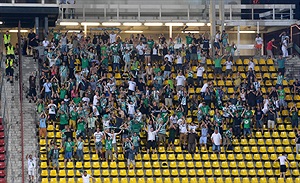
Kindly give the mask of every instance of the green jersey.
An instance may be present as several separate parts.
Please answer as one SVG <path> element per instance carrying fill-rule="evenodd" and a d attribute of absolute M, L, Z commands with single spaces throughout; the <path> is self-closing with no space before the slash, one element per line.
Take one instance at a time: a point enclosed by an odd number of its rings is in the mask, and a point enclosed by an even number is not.
<path fill-rule="evenodd" d="M 187 45 L 192 44 L 192 42 L 193 38 L 190 36 L 186 36 L 186 43 Z"/>
<path fill-rule="evenodd" d="M 60 40 L 61 33 L 54 33 L 54 39 L 56 40 Z"/>
<path fill-rule="evenodd" d="M 108 150 L 112 150 L 112 139 L 108 140 L 105 140 L 105 149 Z"/>
<path fill-rule="evenodd" d="M 72 120 L 76 121 L 78 117 L 78 113 L 76 111 L 72 110 L 70 113 L 71 117 L 71 121 Z"/>
<path fill-rule="evenodd" d="M 210 110 L 209 106 L 207 105 L 203 106 L 201 106 L 200 109 L 204 115 L 208 115 L 208 114 Z"/>
<path fill-rule="evenodd" d="M 154 44 L 154 41 L 153 40 L 148 40 L 147 43 L 147 45 L 150 46 L 148 47 L 152 49 Z"/>
<path fill-rule="evenodd" d="M 153 70 L 156 76 L 158 73 L 159 72 L 161 72 L 161 69 L 158 67 L 154 68 Z"/>
<path fill-rule="evenodd" d="M 77 124 L 77 130 L 82 131 L 86 130 L 85 129 L 85 121 L 79 121 Z"/>
<path fill-rule="evenodd" d="M 62 114 L 60 114 L 60 124 L 63 125 L 67 125 L 68 123 L 68 116 L 64 113 Z"/>
<path fill-rule="evenodd" d="M 87 58 L 83 58 L 82 61 L 82 69 L 88 68 L 89 64 L 89 60 Z"/>
<path fill-rule="evenodd" d="M 138 147 L 139 145 L 139 139 L 141 139 L 137 136 L 132 136 L 132 142 L 135 147 Z"/>
<path fill-rule="evenodd" d="M 60 99 L 64 99 L 66 94 L 67 94 L 67 90 L 65 89 L 60 89 Z"/>
<path fill-rule="evenodd" d="M 65 145 L 65 151 L 68 152 L 72 152 L 73 151 L 74 143 L 73 141 L 69 142 L 65 142 L 64 147 Z"/>
<path fill-rule="evenodd" d="M 251 128 L 250 127 L 250 123 L 251 123 L 250 119 L 246 118 L 243 120 L 243 127 L 247 129 Z"/>
<path fill-rule="evenodd" d="M 251 110 L 247 110 L 245 113 L 245 115 L 249 118 L 251 118 L 253 114 Z"/>
<path fill-rule="evenodd" d="M 278 96 L 279 94 L 278 98 L 284 100 L 285 98 L 285 92 L 282 88 L 281 90 L 278 90 Z"/>
<path fill-rule="evenodd" d="M 73 98 L 73 102 L 77 105 L 81 102 L 82 99 L 79 97 L 75 97 L 77 98 Z"/>
<path fill-rule="evenodd" d="M 221 68 L 222 67 L 221 64 L 221 60 L 223 59 L 220 58 L 216 58 L 214 61 L 215 68 Z"/>

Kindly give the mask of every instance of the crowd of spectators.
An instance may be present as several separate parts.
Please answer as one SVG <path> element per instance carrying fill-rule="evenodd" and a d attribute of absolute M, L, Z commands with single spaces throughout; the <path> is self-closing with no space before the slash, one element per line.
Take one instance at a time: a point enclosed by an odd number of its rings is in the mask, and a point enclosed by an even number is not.
<path fill-rule="evenodd" d="M 42 42 L 33 32 L 28 33 L 29 44 L 38 54 L 38 60 L 40 64 L 39 81 L 40 90 L 36 91 L 37 86 L 35 82 L 36 74 L 32 73 L 29 80 L 29 101 L 37 103 L 37 110 L 40 115 L 39 127 L 41 139 L 47 136 L 46 126 L 57 124 L 62 135 L 62 140 L 60 144 L 52 140 L 48 149 L 50 161 L 58 168 L 58 157 L 63 147 L 65 162 L 71 161 L 76 154 L 76 161 L 83 161 L 84 141 L 93 142 L 96 152 L 99 156 L 99 160 L 114 161 L 120 152 L 118 148 L 122 143 L 122 150 L 129 164 L 135 164 L 134 156 L 142 152 L 156 153 L 159 148 L 165 148 L 169 151 L 173 151 L 177 139 L 181 148 L 188 150 L 190 154 L 196 153 L 199 148 L 207 149 L 211 145 L 214 152 L 219 154 L 222 146 L 227 150 L 232 150 L 232 140 L 251 137 L 253 128 L 257 128 L 263 133 L 263 124 L 271 132 L 275 129 L 279 111 L 287 108 L 283 86 L 285 57 L 280 56 L 277 60 L 279 67 L 279 71 L 276 84 L 267 94 L 263 94 L 260 88 L 260 82 L 255 73 L 255 64 L 250 57 L 245 79 L 239 72 L 233 74 L 234 58 L 236 47 L 234 43 L 229 45 L 228 35 L 225 31 L 216 33 L 213 52 L 209 45 L 209 34 L 201 35 L 187 34 L 185 40 L 179 35 L 174 39 L 166 39 L 162 33 L 157 40 L 151 36 L 146 37 L 142 34 L 132 35 L 127 38 L 122 38 L 112 30 L 109 34 L 106 30 L 99 35 L 85 36 L 82 31 L 78 33 L 57 31 L 49 34 Z M 234 88 L 233 95 L 228 95 L 228 88 L 215 85 L 217 79 L 231 82 Z M 290 109 L 292 113 L 293 128 L 298 129 L 298 111 L 295 105 Z M 257 35 L 255 48 L 259 52 L 261 48 L 262 39 Z M 300 85 L 298 80 L 294 83 L 293 94 L 299 93 Z M 208 71 L 214 71 L 214 79 L 205 79 Z M 212 60 L 214 67 L 210 68 L 207 64 L 208 59 Z M 23 55 L 27 54 L 26 45 L 22 45 Z M 200 96 L 193 91 L 200 88 Z M 226 66 L 225 72 L 221 69 Z M 72 137 L 75 131 L 77 136 Z"/>

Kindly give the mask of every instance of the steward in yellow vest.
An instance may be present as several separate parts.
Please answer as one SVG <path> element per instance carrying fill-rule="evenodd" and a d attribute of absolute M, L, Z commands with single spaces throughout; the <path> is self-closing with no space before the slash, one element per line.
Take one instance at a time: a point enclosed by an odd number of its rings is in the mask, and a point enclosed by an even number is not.
<path fill-rule="evenodd" d="M 12 84 L 13 81 L 14 67 L 13 68 L 14 61 L 15 60 L 10 57 L 8 57 L 6 61 L 6 76 L 10 78 L 7 79 L 8 82 L 9 80 Z"/>
<path fill-rule="evenodd" d="M 11 40 L 11 36 L 8 31 L 5 32 L 7 33 L 3 35 L 3 39 L 4 41 L 5 47 L 7 47 Z"/>
<path fill-rule="evenodd" d="M 7 47 L 6 46 L 7 50 L 7 53 L 6 51 L 7 56 L 11 56 L 9 57 L 14 58 L 15 52 L 14 51 L 14 47 L 9 43 Z"/>

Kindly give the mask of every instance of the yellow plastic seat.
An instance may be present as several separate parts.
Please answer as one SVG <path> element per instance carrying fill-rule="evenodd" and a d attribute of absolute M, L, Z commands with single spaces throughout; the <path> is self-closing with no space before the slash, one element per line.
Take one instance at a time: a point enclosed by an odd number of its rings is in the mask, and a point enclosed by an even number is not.
<path fill-rule="evenodd" d="M 73 162 L 67 162 L 67 168 L 69 169 L 73 169 L 74 167 L 74 166 Z"/>
<path fill-rule="evenodd" d="M 176 159 L 178 160 L 176 161 L 183 161 L 184 159 L 184 158 L 183 154 L 178 154 Z"/>
<path fill-rule="evenodd" d="M 199 183 L 206 183 L 206 179 L 201 177 L 200 179 L 199 177 Z"/>
<path fill-rule="evenodd" d="M 230 172 L 230 170 L 228 169 L 223 169 L 223 176 L 227 177 L 231 175 Z"/>
<path fill-rule="evenodd" d="M 216 179 L 216 183 L 224 183 L 223 178 L 219 177 Z"/>
<path fill-rule="evenodd" d="M 154 172 L 154 176 L 159 177 L 162 175 L 160 170 L 159 169 L 155 169 Z M 166 171 L 165 173 L 167 173 Z"/>
<path fill-rule="evenodd" d="M 253 159 L 253 160 L 258 161 L 260 161 L 260 154 L 254 154 Z"/>
<path fill-rule="evenodd" d="M 204 161 L 208 161 L 209 159 L 209 158 L 208 154 L 202 154 L 202 160 Z"/>
<path fill-rule="evenodd" d="M 228 154 L 227 160 L 228 159 L 230 161 L 234 161 L 235 159 L 235 155 L 233 154 Z"/>
<path fill-rule="evenodd" d="M 175 155 L 173 154 L 169 154 L 168 156 L 168 160 L 171 161 L 175 161 Z"/>
<path fill-rule="evenodd" d="M 238 177 L 239 175 L 239 171 L 237 169 L 233 169 L 231 172 L 231 175 L 235 177 Z"/>
<path fill-rule="evenodd" d="M 292 174 L 294 177 L 299 177 L 299 169 L 293 169 Z"/>
<path fill-rule="evenodd" d="M 229 167 L 232 168 L 236 168 L 237 166 L 237 165 L 235 161 L 231 161 L 233 162 L 230 162 Z"/>
<path fill-rule="evenodd" d="M 238 168 L 242 168 L 241 169 L 246 167 L 245 162 L 241 161 L 238 163 Z"/>
<path fill-rule="evenodd" d="M 254 145 L 251 149 L 251 153 L 258 153 L 258 148 L 255 146 Z"/>
<path fill-rule="evenodd" d="M 182 170 L 180 170 L 179 174 L 180 174 L 180 177 L 184 177 L 187 176 L 187 172 L 186 169 L 182 169 Z M 176 174 L 174 174 L 175 172 L 173 172 L 173 169 L 171 173 L 172 174 L 172 176 L 178 176 L 178 172 L 177 172 L 177 175 Z M 178 171 L 176 170 L 176 171 Z"/>
<path fill-rule="evenodd" d="M 101 163 L 101 168 L 103 169 L 107 169 L 108 167 L 108 163 L 106 161 Z"/>
<path fill-rule="evenodd" d="M 198 169 L 197 172 L 197 176 L 199 177 L 203 177 L 204 175 L 204 170 L 202 169 Z"/>
<path fill-rule="evenodd" d="M 204 168 L 211 168 L 211 163 L 208 161 L 207 160 L 204 164 Z"/>
<path fill-rule="evenodd" d="M 273 177 L 274 175 L 273 170 L 272 169 L 268 169 L 267 171 L 266 169 L 266 175 L 269 177 Z"/>
<path fill-rule="evenodd" d="M 256 172 L 255 169 L 251 169 L 248 171 L 248 175 L 251 177 L 255 177 L 256 176 Z"/>
<path fill-rule="evenodd" d="M 57 175 L 57 174 L 56 170 L 50 170 L 50 177 L 56 177 Z"/>
<path fill-rule="evenodd" d="M 152 167 L 151 162 L 145 162 L 144 164 L 144 168 L 149 169 L 153 168 Z"/>
<path fill-rule="evenodd" d="M 245 156 L 245 160 L 248 161 L 252 161 L 253 157 L 252 158 L 252 154 L 246 154 Z"/>
<path fill-rule="evenodd" d="M 70 177 L 74 177 L 75 175 L 73 168 L 72 170 L 68 170 L 67 172 L 67 176 Z"/>
<path fill-rule="evenodd" d="M 244 177 L 242 180 L 243 183 L 250 183 L 250 181 L 248 177 Z"/>
<path fill-rule="evenodd" d="M 243 153 L 249 153 L 250 151 L 249 147 L 247 146 L 246 145 L 243 149 Z"/>
<path fill-rule="evenodd" d="M 245 177 L 249 176 L 248 175 L 248 173 L 246 169 L 242 169 L 241 171 L 240 169 L 240 176 Z"/>
<path fill-rule="evenodd" d="M 144 154 L 143 157 L 144 162 L 145 161 L 149 161 L 150 159 L 150 158 L 149 154 Z"/>
<path fill-rule="evenodd" d="M 274 145 L 279 146 L 281 146 L 282 145 L 281 140 L 282 139 L 275 139 L 274 141 Z"/>
<path fill-rule="evenodd" d="M 215 183 L 215 181 L 213 177 L 209 177 L 207 182 L 214 183 Z"/>
<path fill-rule="evenodd" d="M 254 168 L 254 165 L 252 161 L 248 161 L 250 162 L 247 162 L 247 168 L 250 169 Z"/>
<path fill-rule="evenodd" d="M 112 169 L 110 175 L 110 176 L 115 177 L 117 177 L 119 174 L 117 170 L 116 169 Z M 120 177 L 122 175 L 123 176 L 124 175 L 124 171 L 120 171 Z M 125 174 L 125 176 L 126 176 L 126 175 Z"/>
<path fill-rule="evenodd" d="M 213 176 L 213 173 L 211 169 L 207 169 L 205 175 L 209 177 L 209 176 Z"/>
<path fill-rule="evenodd" d="M 135 175 L 135 171 L 131 169 L 131 170 L 128 171 L 128 176 L 130 177 L 134 177 Z"/>
<path fill-rule="evenodd" d="M 261 177 L 265 176 L 264 170 L 263 169 L 259 169 L 257 172 L 257 176 L 261 176 Z"/>
<path fill-rule="evenodd" d="M 64 170 L 59 170 L 59 177 L 66 177 L 66 171 Z"/>
<path fill-rule="evenodd" d="M 57 178 L 51 178 L 50 181 L 50 183 L 58 183 Z"/>
<path fill-rule="evenodd" d="M 210 156 L 210 160 L 213 161 L 217 161 L 218 159 L 217 155 L 215 154 L 211 154 Z"/>
<path fill-rule="evenodd" d="M 251 178 L 251 183 L 259 183 L 258 178 L 254 177 L 255 178 Z"/>
<path fill-rule="evenodd" d="M 238 177 L 234 178 L 234 183 L 241 183 L 241 182 L 240 178 L 236 178 Z"/>
<path fill-rule="evenodd" d="M 196 161 L 195 166 L 197 169 L 202 169 L 203 167 L 202 162 L 200 161 Z"/>
<path fill-rule="evenodd" d="M 267 154 L 262 154 L 262 160 L 264 161 L 268 161 L 269 159 L 269 155 Z"/>
<path fill-rule="evenodd" d="M 275 149 L 272 145 L 271 147 L 268 147 L 268 153 L 273 154 L 271 153 L 275 153 Z"/>
<path fill-rule="evenodd" d="M 214 161 L 212 165 L 213 168 L 219 168 L 220 166 L 218 161 Z"/>
<path fill-rule="evenodd" d="M 232 183 L 232 179 L 228 177 L 226 178 L 225 179 L 225 183 Z"/>
<path fill-rule="evenodd" d="M 228 162 L 227 161 L 223 161 L 221 164 L 221 168 L 223 169 L 227 169 L 229 166 L 228 167 Z"/>

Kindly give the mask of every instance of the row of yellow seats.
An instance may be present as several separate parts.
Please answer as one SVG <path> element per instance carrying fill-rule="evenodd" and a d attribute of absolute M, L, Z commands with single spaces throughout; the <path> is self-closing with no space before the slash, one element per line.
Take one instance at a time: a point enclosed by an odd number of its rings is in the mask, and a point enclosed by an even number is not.
<path fill-rule="evenodd" d="M 174 179 L 168 178 L 155 178 L 157 179 L 151 178 L 120 178 L 122 179 L 116 178 L 111 178 L 113 179 L 107 178 L 102 179 L 100 178 L 96 178 L 96 183 L 148 183 L 300 183 L 300 178 L 296 178 L 294 179 L 290 177 L 286 178 L 287 179 L 281 178 L 276 178 L 272 177 L 268 178 L 261 178 L 253 177 L 255 178 L 250 178 L 244 177 L 246 178 L 224 178 L 198 178 L 172 178 Z M 69 178 L 68 180 L 65 178 L 61 178 L 57 180 L 56 178 L 51 178 L 50 181 L 46 178 L 42 178 L 42 183 L 75 183 L 75 182 L 79 183 L 83 183 L 83 182 L 82 178 L 78 178 L 76 182 L 74 178 Z M 91 179 L 90 182 L 92 181 Z"/>
<path fill-rule="evenodd" d="M 224 176 L 223 177 L 263 177 L 268 176 L 266 177 L 280 176 L 280 172 L 279 168 L 275 169 L 276 170 L 270 169 L 256 169 L 258 170 L 252 169 L 205 169 L 207 170 L 200 169 L 194 170 L 196 169 L 188 169 L 190 170 L 183 169 L 179 170 L 175 169 L 165 169 L 161 170 L 159 169 L 151 170 L 153 169 L 148 169 L 144 171 L 143 169 L 138 169 L 135 171 L 131 169 L 129 171 L 125 169 L 117 170 L 118 169 L 112 170 L 96 170 L 90 171 L 92 170 L 86 170 L 90 175 L 93 171 L 93 176 L 96 177 L 136 177 L 134 176 L 141 177 L 171 177 L 196 177 L 194 176 L 203 177 L 209 177 L 213 176 L 218 177 Z M 80 177 L 81 175 L 78 171 L 74 172 L 74 170 L 70 170 L 66 171 L 61 169 L 57 175 L 56 170 L 51 170 L 49 175 L 47 170 L 42 170 L 41 175 L 43 178 L 50 177 L 54 178 L 55 177 Z M 290 169 L 286 172 L 286 176 L 299 177 L 299 169 L 295 169 L 290 170 Z"/>
<path fill-rule="evenodd" d="M 236 139 L 233 140 L 233 145 L 237 145 L 248 146 L 246 145 L 255 146 L 265 146 L 263 145 L 272 146 L 274 145 L 277 146 L 285 145 L 283 146 L 295 145 L 295 143 L 294 139 L 282 139 L 278 138 L 274 139 L 253 139 L 253 138 L 248 140 L 246 139 L 241 139 L 240 142 Z M 278 130 L 282 130 L 281 129 L 281 127 L 279 127 L 284 125 L 279 125 Z M 287 125 L 290 126 L 292 125 Z M 284 128 L 283 126 L 282 128 Z M 292 131 L 292 128 L 291 129 Z"/>

